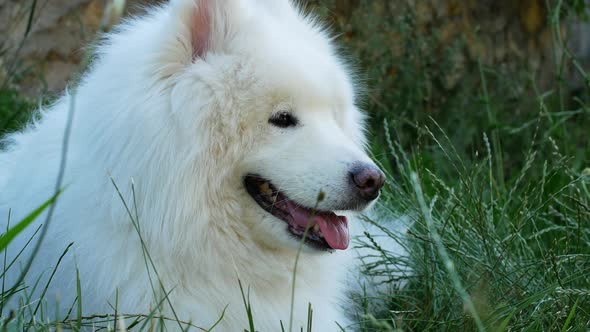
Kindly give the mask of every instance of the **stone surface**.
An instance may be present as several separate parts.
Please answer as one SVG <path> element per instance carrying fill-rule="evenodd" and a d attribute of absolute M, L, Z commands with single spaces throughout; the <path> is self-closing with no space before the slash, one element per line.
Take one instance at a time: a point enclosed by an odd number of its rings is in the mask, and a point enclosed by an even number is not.
<path fill-rule="evenodd" d="M 6 82 L 10 76 L 10 84 L 26 95 L 35 96 L 45 93 L 57 93 L 64 89 L 66 82 L 73 78 L 82 65 L 87 54 L 85 47 L 95 39 L 100 31 L 108 30 L 118 18 L 109 17 L 107 9 L 114 1 L 102 0 L 0 0 L 0 36 L 4 36 L 0 41 L 0 82 Z M 138 4 L 145 4 L 149 2 L 136 0 L 125 3 L 125 12 L 138 11 Z M 32 12 L 32 5 L 35 1 L 36 5 Z"/>

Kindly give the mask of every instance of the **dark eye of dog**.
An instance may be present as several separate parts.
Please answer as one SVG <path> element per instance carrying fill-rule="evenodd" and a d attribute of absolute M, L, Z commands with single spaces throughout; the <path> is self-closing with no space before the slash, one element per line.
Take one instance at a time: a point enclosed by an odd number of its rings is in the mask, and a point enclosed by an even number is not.
<path fill-rule="evenodd" d="M 298 121 L 291 113 L 287 112 L 280 112 L 271 116 L 270 120 L 269 118 L 269 123 L 275 126 L 282 128 L 293 127 L 297 125 Z"/>

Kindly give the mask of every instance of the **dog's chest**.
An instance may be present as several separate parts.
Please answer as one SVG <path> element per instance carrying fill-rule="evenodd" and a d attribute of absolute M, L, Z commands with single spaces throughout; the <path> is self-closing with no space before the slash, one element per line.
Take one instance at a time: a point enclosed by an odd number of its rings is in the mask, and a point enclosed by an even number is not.
<path fill-rule="evenodd" d="M 247 306 L 250 307 L 255 328 L 259 331 L 281 331 L 281 323 L 287 331 L 292 312 L 293 328 L 298 331 L 302 329 L 306 330 L 311 320 L 312 331 L 341 331 L 336 323 L 346 327 L 347 321 L 343 308 L 346 297 L 344 283 L 348 270 L 349 255 L 328 255 L 328 262 L 324 264 L 313 264 L 305 265 L 305 261 L 299 267 L 293 289 L 292 275 L 289 271 L 285 271 L 285 275 L 279 278 L 271 278 L 254 280 L 243 274 L 239 275 L 243 291 L 243 295 L 236 278 L 229 278 L 224 281 L 220 278 L 209 285 L 202 284 L 199 290 L 200 296 L 194 296 L 188 299 L 186 310 L 194 317 L 194 321 L 201 321 L 205 327 L 216 321 L 225 308 L 224 318 L 219 326 L 224 331 L 241 331 L 249 326 Z M 295 297 L 292 306 L 292 293 Z M 206 318 L 206 323 L 201 319 Z"/>

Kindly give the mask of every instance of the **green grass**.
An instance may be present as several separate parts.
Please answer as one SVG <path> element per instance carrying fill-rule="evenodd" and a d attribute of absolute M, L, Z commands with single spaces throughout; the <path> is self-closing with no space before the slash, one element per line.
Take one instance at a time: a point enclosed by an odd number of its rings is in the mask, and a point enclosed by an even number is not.
<path fill-rule="evenodd" d="M 30 118 L 31 110 L 34 106 L 29 101 L 22 97 L 13 89 L 0 89 L 0 135 L 10 132 L 12 132 L 23 126 Z"/>
<path fill-rule="evenodd" d="M 465 330 L 506 331 L 587 331 L 590 327 L 590 119 L 588 74 L 579 69 L 587 84 L 580 90 L 571 92 L 557 69 L 555 82 L 542 90 L 532 74 L 525 71 L 507 72 L 477 61 L 468 65 L 462 84 L 450 91 L 435 85 L 444 76 L 445 62 L 433 69 L 434 58 L 428 45 L 436 44 L 432 36 L 415 35 L 412 20 L 404 14 L 388 23 L 376 22 L 360 32 L 363 37 L 352 41 L 353 52 L 363 59 L 372 58 L 365 64 L 373 74 L 370 80 L 377 88 L 366 104 L 373 114 L 373 151 L 389 174 L 388 188 L 379 205 L 393 216 L 406 215 L 414 222 L 407 235 L 410 259 L 397 261 L 410 267 L 414 273 L 404 288 L 361 301 L 365 306 L 382 309 L 365 314 L 363 331 L 408 330 L 412 331 Z M 386 42 L 386 36 L 393 31 L 401 33 L 403 42 L 410 44 L 399 56 L 371 50 Z M 555 65 L 561 67 L 577 62 L 561 46 L 561 36 L 555 35 L 555 43 L 564 60 Z M 394 77 L 384 75 L 383 66 L 399 65 L 404 71 Z M 376 265 L 366 271 L 370 274 L 386 276 L 391 272 Z M 383 252 L 381 267 L 396 259 Z M 356 18 L 370 15 L 371 5 L 367 4 Z M 562 16 L 552 14 L 560 9 L 553 9 L 548 12 L 552 20 Z"/>
<path fill-rule="evenodd" d="M 378 206 L 379 214 L 391 218 L 405 216 L 413 223 L 404 237 L 394 233 L 389 234 L 408 248 L 409 257 L 396 257 L 378 247 L 369 237 L 362 240 L 362 245 L 374 248 L 379 260 L 364 267 L 363 272 L 392 281 L 379 295 L 368 297 L 358 293 L 352 298 L 358 308 L 356 325 L 363 331 L 589 331 L 590 324 L 590 85 L 572 93 L 556 69 L 555 82 L 542 89 L 533 74 L 524 71 L 508 72 L 477 61 L 469 64 L 460 84 L 448 91 L 442 84 L 451 67 L 440 61 L 429 46 L 436 44 L 435 36 L 415 35 L 411 13 L 403 13 L 385 22 L 370 21 L 371 5 L 367 2 L 353 16 L 350 22 L 359 32 L 346 44 L 351 53 L 362 60 L 361 67 L 371 88 L 365 106 L 371 115 L 372 152 L 388 175 L 388 182 Z M 31 106 L 13 90 L 1 90 L 0 98 L 0 133 L 14 130 L 27 119 Z M 47 317 L 29 323 L 27 312 L 1 313 L 8 330 L 22 330 L 24 325 L 43 332 L 58 323 L 47 323 Z M 63 328 L 76 331 L 93 324 L 114 326 L 116 315 L 99 313 L 91 317 L 74 317 L 59 323 Z M 128 318 L 127 323 L 141 330 L 148 330 L 152 321 L 166 320 L 155 311 L 147 315 Z M 395 54 L 381 50 L 391 32 L 396 32 L 407 47 Z M 412 273 L 401 277 L 405 284 L 398 289 L 399 278 L 392 278 L 392 268 L 410 268 Z M 251 324 L 244 329 L 254 330 L 257 317 L 251 317 L 251 306 L 245 294 L 245 314 Z M 556 63 L 557 68 L 576 61 L 564 51 L 564 63 Z M 452 59 L 456 45 L 442 59 Z M 391 66 L 403 69 L 390 76 Z M 157 271 L 150 269 L 159 288 Z M 131 204 L 128 213 L 133 220 Z M 550 13 L 552 19 L 562 18 Z M 150 259 L 146 252 L 146 266 Z"/>
<path fill-rule="evenodd" d="M 447 136 L 434 122 L 423 127 L 435 144 L 406 153 L 395 140 L 387 147 L 386 156 L 393 156 L 394 162 L 385 162 L 390 174 L 387 193 L 379 205 L 395 214 L 406 214 L 415 222 L 407 234 L 410 257 L 408 264 L 414 273 L 404 288 L 372 301 L 386 301 L 382 311 L 371 313 L 376 319 L 389 322 L 388 327 L 415 331 L 477 329 L 489 331 L 510 330 L 535 331 L 569 329 L 584 332 L 590 325 L 590 189 L 590 170 L 571 167 L 572 159 L 561 152 L 549 135 L 544 139 L 543 121 L 539 120 L 539 133 L 522 152 L 526 162 L 501 184 L 496 174 L 494 149 L 486 135 L 482 134 L 481 142 L 487 148 L 477 152 L 471 161 L 459 158 Z M 433 162 L 425 160 L 425 149 L 438 151 L 444 157 Z M 552 151 L 552 158 L 539 157 L 544 147 Z M 448 174 L 439 172 L 438 163 L 453 169 Z M 387 275 L 387 271 L 377 269 L 368 273 Z M 383 256 L 383 264 L 396 257 Z M 376 330 L 367 326 L 366 331 Z"/>

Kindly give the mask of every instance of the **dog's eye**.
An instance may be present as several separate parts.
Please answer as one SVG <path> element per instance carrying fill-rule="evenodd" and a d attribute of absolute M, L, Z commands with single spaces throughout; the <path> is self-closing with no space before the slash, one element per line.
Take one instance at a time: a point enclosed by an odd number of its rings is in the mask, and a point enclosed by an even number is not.
<path fill-rule="evenodd" d="M 269 123 L 275 126 L 283 128 L 292 127 L 296 126 L 298 123 L 298 121 L 291 113 L 287 112 L 280 112 L 271 116 L 270 120 L 269 118 Z"/>

